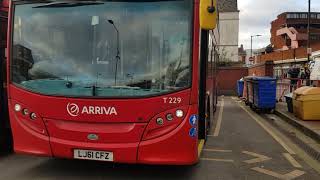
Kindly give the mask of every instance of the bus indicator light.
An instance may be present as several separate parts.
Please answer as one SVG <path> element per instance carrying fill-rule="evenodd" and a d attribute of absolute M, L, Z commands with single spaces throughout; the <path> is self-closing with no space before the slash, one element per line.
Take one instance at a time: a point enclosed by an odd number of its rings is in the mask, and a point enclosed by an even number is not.
<path fill-rule="evenodd" d="M 22 114 L 24 115 L 28 115 L 29 114 L 29 110 L 25 108 L 25 109 L 22 110 Z"/>
<path fill-rule="evenodd" d="M 169 121 L 172 121 L 173 119 L 173 115 L 170 113 L 166 115 L 166 119 Z"/>
<path fill-rule="evenodd" d="M 30 116 L 31 119 L 34 120 L 37 118 L 37 117 L 36 113 L 31 113 Z"/>
<path fill-rule="evenodd" d="M 161 118 L 157 118 L 156 123 L 159 125 L 163 125 L 164 124 L 164 120 Z"/>
<path fill-rule="evenodd" d="M 21 105 L 17 104 L 15 104 L 14 109 L 16 112 L 22 111 L 21 110 Z"/>

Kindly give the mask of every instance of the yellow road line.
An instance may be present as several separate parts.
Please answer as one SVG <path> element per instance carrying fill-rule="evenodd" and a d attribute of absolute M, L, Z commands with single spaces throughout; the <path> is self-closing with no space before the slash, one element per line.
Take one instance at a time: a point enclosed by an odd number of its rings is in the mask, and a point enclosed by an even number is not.
<path fill-rule="evenodd" d="M 214 132 L 213 136 L 216 137 L 218 136 L 221 128 L 222 119 L 224 106 L 224 100 L 223 96 L 221 102 L 220 106 L 218 119 Z"/>
<path fill-rule="evenodd" d="M 200 157 L 202 151 L 204 146 L 204 141 L 205 143 L 204 139 L 201 139 L 198 145 L 198 157 Z"/>
<path fill-rule="evenodd" d="M 220 152 L 231 153 L 232 151 L 233 150 L 229 150 L 215 149 L 203 149 L 203 151 L 212 152 Z"/>
<path fill-rule="evenodd" d="M 251 168 L 251 169 L 261 173 L 264 174 L 275 177 L 276 178 L 283 180 L 289 180 L 294 179 L 301 176 L 305 174 L 305 172 L 304 171 L 296 170 L 293 171 L 289 173 L 285 174 L 280 174 L 276 172 L 258 167 L 253 167 L 255 168 Z"/>
<path fill-rule="evenodd" d="M 272 136 L 274 140 L 275 140 L 290 154 L 297 154 L 285 143 L 284 142 L 284 141 L 275 134 L 268 126 L 264 124 L 254 115 L 244 107 L 241 105 L 239 105 L 243 110 L 249 114 L 252 118 L 253 119 L 268 133 Z"/>
<path fill-rule="evenodd" d="M 251 169 L 263 174 L 264 174 L 275 177 L 276 178 L 280 179 L 284 179 L 286 177 L 278 173 L 265 169 L 257 167 L 253 167 L 255 168 L 251 168 Z"/>
<path fill-rule="evenodd" d="M 299 168 L 303 168 L 302 167 L 291 155 L 287 153 L 283 153 L 283 156 L 291 163 L 293 167 Z"/>
<path fill-rule="evenodd" d="M 228 159 L 222 159 L 208 158 L 201 158 L 201 160 L 208 161 L 224 162 L 233 163 L 234 162 L 234 160 Z"/>
<path fill-rule="evenodd" d="M 295 144 L 289 139 L 276 130 L 273 130 L 279 135 L 276 135 L 282 138 L 289 146 L 290 144 L 290 148 L 284 148 L 287 149 L 285 150 L 290 149 L 291 153 L 289 151 L 289 154 L 296 154 L 306 163 L 316 171 L 320 174 L 320 166 L 319 162 L 314 159 L 303 150 Z M 247 112 L 244 107 L 241 106 L 240 103 L 238 105 L 244 109 Z M 274 129 L 272 126 L 271 129 Z M 266 131 L 268 132 L 267 129 Z"/>

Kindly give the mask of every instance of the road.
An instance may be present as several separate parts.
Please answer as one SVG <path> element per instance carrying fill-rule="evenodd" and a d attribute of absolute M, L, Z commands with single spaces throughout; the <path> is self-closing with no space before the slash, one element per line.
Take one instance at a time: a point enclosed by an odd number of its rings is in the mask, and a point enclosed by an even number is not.
<path fill-rule="evenodd" d="M 295 179 L 316 180 L 320 179 L 319 170 L 319 164 L 316 164 L 311 160 L 298 148 L 284 137 L 259 116 L 252 112 L 235 98 L 229 97 L 221 97 L 219 103 L 219 107 L 214 117 L 214 126 L 206 143 L 201 154 L 201 161 L 197 165 L 186 167 L 164 166 L 127 165 L 123 164 L 110 164 L 91 161 L 67 160 L 17 155 L 9 155 L 0 157 L 0 179 L 17 179 L 22 180 L 27 179 L 34 180 L 43 179 L 47 180 L 62 179 L 66 180 L 71 179 L 115 179 L 119 180 L 130 179 L 148 180 L 152 179 L 199 180 L 252 180 Z"/>

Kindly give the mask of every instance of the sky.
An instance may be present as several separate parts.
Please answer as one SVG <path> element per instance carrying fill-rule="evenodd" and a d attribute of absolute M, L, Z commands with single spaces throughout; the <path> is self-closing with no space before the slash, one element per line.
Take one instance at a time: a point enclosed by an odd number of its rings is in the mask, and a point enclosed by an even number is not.
<path fill-rule="evenodd" d="M 277 16 L 283 12 L 302 11 L 308 11 L 308 0 L 238 0 L 238 4 L 240 12 L 240 24 L 239 43 L 244 45 L 245 49 L 250 49 L 250 36 L 258 34 L 263 36 L 254 38 L 253 43 L 253 48 L 255 49 L 264 47 L 270 44 L 270 34 L 271 22 L 277 18 Z M 320 12 L 320 0 L 311 0 L 311 8 L 313 12 L 317 11 Z"/>

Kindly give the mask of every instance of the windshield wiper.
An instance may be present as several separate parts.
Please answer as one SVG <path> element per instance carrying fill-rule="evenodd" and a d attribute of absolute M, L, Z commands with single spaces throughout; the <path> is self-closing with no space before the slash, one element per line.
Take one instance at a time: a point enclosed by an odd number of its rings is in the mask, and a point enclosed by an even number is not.
<path fill-rule="evenodd" d="M 104 2 L 100 1 L 55 1 L 57 2 L 53 2 L 37 6 L 33 7 L 34 8 L 51 8 L 68 7 L 75 7 L 80 6 L 97 5 L 104 4 Z"/>

